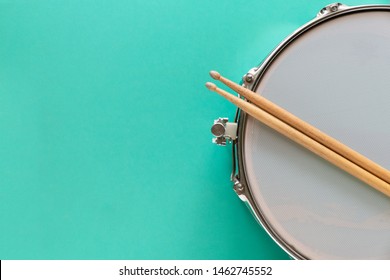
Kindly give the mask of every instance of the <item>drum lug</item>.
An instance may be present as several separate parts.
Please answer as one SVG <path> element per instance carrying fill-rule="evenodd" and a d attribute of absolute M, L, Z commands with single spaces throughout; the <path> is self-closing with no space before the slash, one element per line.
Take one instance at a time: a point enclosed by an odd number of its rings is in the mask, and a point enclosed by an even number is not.
<path fill-rule="evenodd" d="M 344 10 L 348 8 L 348 6 L 341 3 L 333 3 L 328 5 L 323 8 L 318 12 L 317 17 L 320 17 L 335 13 L 339 11 Z"/>
<path fill-rule="evenodd" d="M 236 193 L 242 201 L 247 201 L 247 199 L 245 195 L 245 190 L 244 186 L 239 180 L 236 175 L 233 179 L 233 184 L 234 182 L 233 188 Z"/>
<path fill-rule="evenodd" d="M 234 177 L 233 181 L 234 185 L 233 188 L 238 195 L 239 193 L 239 195 L 243 193 L 244 188 L 240 181 L 239 181 L 237 177 Z"/>
<path fill-rule="evenodd" d="M 255 81 L 257 74 L 259 68 L 257 67 L 250 69 L 242 78 L 244 86 L 248 88 L 250 88 L 252 83 Z"/>
<path fill-rule="evenodd" d="M 226 146 L 227 142 L 229 143 L 237 139 L 237 123 L 233 122 L 228 122 L 228 118 L 219 118 L 214 121 L 214 123 L 211 128 L 211 133 L 215 136 L 212 141 L 216 144 L 222 146 Z"/>

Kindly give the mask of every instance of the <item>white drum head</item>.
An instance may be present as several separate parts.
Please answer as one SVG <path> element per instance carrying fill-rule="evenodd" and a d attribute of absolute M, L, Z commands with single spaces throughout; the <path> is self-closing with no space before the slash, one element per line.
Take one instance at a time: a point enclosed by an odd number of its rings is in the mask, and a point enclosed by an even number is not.
<path fill-rule="evenodd" d="M 256 91 L 280 106 L 386 168 L 390 168 L 390 10 L 372 10 L 349 13 L 333 18 L 313 27 L 294 40 L 273 60 L 259 79 Z M 248 186 L 258 209 L 262 214 L 264 221 L 274 232 L 277 240 L 305 258 L 314 259 L 390 259 L 390 199 L 382 194 L 255 120 L 249 116 L 243 124 L 242 154 L 243 168 Z"/>

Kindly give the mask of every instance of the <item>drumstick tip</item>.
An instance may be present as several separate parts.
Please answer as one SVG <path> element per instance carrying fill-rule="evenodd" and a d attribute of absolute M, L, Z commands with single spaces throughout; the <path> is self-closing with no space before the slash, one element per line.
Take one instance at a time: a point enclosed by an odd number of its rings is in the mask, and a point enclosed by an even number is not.
<path fill-rule="evenodd" d="M 215 91 L 217 87 L 214 83 L 208 82 L 205 84 L 208 89 L 214 91 Z"/>
<path fill-rule="evenodd" d="M 216 71 L 213 70 L 209 72 L 210 75 L 213 79 L 218 80 L 221 78 L 221 75 Z"/>

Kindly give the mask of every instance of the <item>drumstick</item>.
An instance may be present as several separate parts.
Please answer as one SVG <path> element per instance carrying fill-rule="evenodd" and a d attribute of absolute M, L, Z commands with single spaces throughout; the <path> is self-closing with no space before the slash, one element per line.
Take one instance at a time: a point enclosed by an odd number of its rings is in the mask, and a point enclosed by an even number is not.
<path fill-rule="evenodd" d="M 256 119 L 273 129 L 306 148 L 326 160 L 357 178 L 381 192 L 390 197 L 390 184 L 381 179 L 342 156 L 291 126 L 267 112 L 256 106 L 221 89 L 214 84 L 209 82 L 205 86 L 210 90 L 216 92 Z"/>
<path fill-rule="evenodd" d="M 390 184 L 390 171 L 384 168 L 371 160 L 360 154 L 344 144 L 322 132 L 318 129 L 300 119 L 272 102 L 248 89 L 233 82 L 222 76 L 217 71 L 210 71 L 210 76 L 214 79 L 220 81 L 259 107 L 291 126 L 295 128 L 325 146 L 332 150 L 366 170 Z"/>

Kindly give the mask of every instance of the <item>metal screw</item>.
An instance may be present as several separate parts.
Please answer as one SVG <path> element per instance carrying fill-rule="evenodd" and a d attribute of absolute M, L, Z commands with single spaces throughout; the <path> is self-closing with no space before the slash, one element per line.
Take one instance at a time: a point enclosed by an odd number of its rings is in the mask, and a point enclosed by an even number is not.
<path fill-rule="evenodd" d="M 253 80 L 253 75 L 248 73 L 249 74 L 245 75 L 245 80 L 247 83 L 251 83 Z"/>
<path fill-rule="evenodd" d="M 238 183 L 234 185 L 234 189 L 237 191 L 241 191 L 240 192 L 244 190 L 242 189 L 244 189 L 242 184 L 240 183 Z"/>
<path fill-rule="evenodd" d="M 224 135 L 225 131 L 225 126 L 221 123 L 217 122 L 219 123 L 216 123 L 212 126 L 211 131 L 212 134 L 217 137 L 222 137 Z"/>
<path fill-rule="evenodd" d="M 338 9 L 338 5 L 334 5 L 330 7 L 330 9 L 332 12 L 336 12 Z"/>

